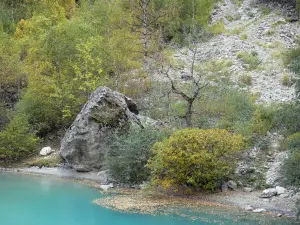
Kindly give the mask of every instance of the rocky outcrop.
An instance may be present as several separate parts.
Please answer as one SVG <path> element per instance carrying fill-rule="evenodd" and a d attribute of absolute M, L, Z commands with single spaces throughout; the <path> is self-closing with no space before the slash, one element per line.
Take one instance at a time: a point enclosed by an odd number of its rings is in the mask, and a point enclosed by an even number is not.
<path fill-rule="evenodd" d="M 104 157 L 109 150 L 108 139 L 114 133 L 123 133 L 127 131 L 131 128 L 143 127 L 142 123 L 138 114 L 138 110 L 136 104 L 129 98 L 119 93 L 113 91 L 105 87 L 101 87 L 96 90 L 82 109 L 71 126 L 67 131 L 61 143 L 61 155 L 72 168 L 79 172 L 87 172 L 93 170 L 99 170 L 103 165 Z M 155 124 L 153 120 L 150 121 Z M 149 120 L 146 121 L 150 124 Z"/>

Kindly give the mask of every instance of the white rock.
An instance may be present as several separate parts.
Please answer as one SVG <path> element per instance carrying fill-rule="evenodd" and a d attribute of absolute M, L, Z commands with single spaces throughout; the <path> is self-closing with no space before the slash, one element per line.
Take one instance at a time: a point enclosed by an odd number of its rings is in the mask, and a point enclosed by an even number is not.
<path fill-rule="evenodd" d="M 261 213 L 266 212 L 266 210 L 262 208 L 259 208 L 254 210 L 252 211 L 256 213 Z"/>
<path fill-rule="evenodd" d="M 115 186 L 111 183 L 107 185 L 100 185 L 100 188 L 104 190 L 104 191 L 108 191 L 108 189 L 112 188 Z"/>
<path fill-rule="evenodd" d="M 253 207 L 249 205 L 245 207 L 245 210 L 248 211 L 253 211 Z"/>
<path fill-rule="evenodd" d="M 278 195 L 283 194 L 287 191 L 286 190 L 284 187 L 276 186 L 277 193 Z"/>
<path fill-rule="evenodd" d="M 274 196 L 277 195 L 278 192 L 277 192 L 276 188 L 268 188 L 270 189 L 266 189 L 262 192 L 265 194 L 269 194 Z"/>
<path fill-rule="evenodd" d="M 51 154 L 51 153 L 55 151 L 56 150 L 54 150 L 50 147 L 49 146 L 47 147 L 42 148 L 42 149 L 39 154 L 42 156 L 46 156 Z"/>

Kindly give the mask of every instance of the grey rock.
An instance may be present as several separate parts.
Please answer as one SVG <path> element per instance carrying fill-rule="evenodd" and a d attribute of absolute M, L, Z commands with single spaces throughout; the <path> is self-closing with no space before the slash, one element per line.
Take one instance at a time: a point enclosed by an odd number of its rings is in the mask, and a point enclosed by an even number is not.
<path fill-rule="evenodd" d="M 105 156 L 109 149 L 108 141 L 112 134 L 128 132 L 129 129 L 143 126 L 138 116 L 138 112 L 136 104 L 129 98 L 117 92 L 114 92 L 106 87 L 100 87 L 91 96 L 80 112 L 71 126 L 67 131 L 61 143 L 60 154 L 72 168 L 79 172 L 86 172 L 94 170 L 101 170 Z"/>
<path fill-rule="evenodd" d="M 231 180 L 227 182 L 227 185 L 229 189 L 233 190 L 237 189 L 237 183 Z"/>
<path fill-rule="evenodd" d="M 260 197 L 263 198 L 270 198 L 277 195 L 278 194 L 276 189 L 274 188 L 268 188 L 270 189 L 265 189 L 261 195 Z"/>
<path fill-rule="evenodd" d="M 245 187 L 243 190 L 245 191 L 243 192 L 252 192 L 253 190 L 253 189 L 249 187 Z"/>

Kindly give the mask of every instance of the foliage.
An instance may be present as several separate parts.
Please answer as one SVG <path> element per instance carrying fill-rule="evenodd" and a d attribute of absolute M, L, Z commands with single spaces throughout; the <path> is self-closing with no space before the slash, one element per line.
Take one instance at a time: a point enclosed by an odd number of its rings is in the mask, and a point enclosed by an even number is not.
<path fill-rule="evenodd" d="M 51 156 L 40 158 L 36 158 L 28 162 L 26 162 L 26 166 L 27 166 L 31 167 L 36 166 L 40 168 L 45 167 L 56 167 L 60 164 L 63 163 L 63 160 L 61 156 L 59 155 L 52 156 L 51 154 Z"/>
<path fill-rule="evenodd" d="M 106 161 L 107 166 L 112 176 L 116 180 L 121 183 L 132 184 L 140 184 L 144 181 L 147 181 L 150 174 L 149 169 L 145 167 L 146 164 L 151 154 L 151 148 L 154 143 L 161 140 L 167 136 L 167 132 L 154 130 L 149 128 L 139 129 L 132 130 L 128 133 L 120 136 L 116 135 L 111 141 L 111 149 L 108 153 Z"/>
<path fill-rule="evenodd" d="M 226 32 L 225 26 L 223 21 L 219 20 L 221 21 L 216 22 L 213 26 L 210 27 L 210 31 L 215 35 L 218 35 Z"/>
<path fill-rule="evenodd" d="M 154 155 L 149 161 L 147 166 L 151 171 L 151 175 L 153 184 L 161 186 L 166 189 L 173 187 L 179 188 L 184 185 L 190 186 L 195 188 L 199 187 L 208 190 L 213 190 L 233 173 L 235 165 L 236 153 L 242 148 L 243 144 L 242 136 L 232 134 L 225 130 L 218 129 L 202 130 L 196 128 L 192 129 L 187 129 L 176 131 L 170 138 L 155 144 L 152 149 Z"/>
<path fill-rule="evenodd" d="M 38 143 L 39 139 L 35 135 L 30 126 L 26 117 L 22 115 L 18 115 L 12 118 L 10 122 L 0 134 L 0 160 L 9 161 L 19 159 L 25 156 L 34 151 Z"/>
<path fill-rule="evenodd" d="M 241 76 L 240 81 L 244 84 L 250 86 L 252 85 L 252 76 L 248 74 L 245 74 Z"/>
<path fill-rule="evenodd" d="M 288 158 L 284 160 L 280 171 L 281 175 L 283 178 L 281 182 L 282 182 L 282 184 L 289 186 L 293 186 L 300 187 L 300 153 L 299 149 L 295 149 L 294 151 L 290 152 Z"/>
<path fill-rule="evenodd" d="M 264 135 L 274 127 L 275 114 L 276 108 L 273 106 L 269 106 L 257 105 L 253 117 L 253 125 L 252 131 L 256 134 L 260 135 Z"/>
<path fill-rule="evenodd" d="M 300 149 L 300 133 L 298 132 L 296 133 L 295 133 L 291 135 L 288 136 L 286 141 L 288 149 L 291 150 Z"/>
<path fill-rule="evenodd" d="M 285 103 L 280 106 L 275 116 L 275 123 L 276 127 L 282 130 L 287 134 L 292 134 L 298 132 L 300 132 L 300 105 L 297 103 Z"/>
<path fill-rule="evenodd" d="M 282 85 L 290 87 L 290 85 L 291 87 L 293 83 L 290 77 L 286 74 L 282 76 L 281 81 Z"/>
<path fill-rule="evenodd" d="M 252 53 L 246 52 L 239 52 L 237 55 L 237 57 L 243 61 L 244 65 L 245 66 L 247 70 L 255 70 L 260 65 L 261 61 L 257 55 L 257 53 L 255 52 L 250 52 Z"/>

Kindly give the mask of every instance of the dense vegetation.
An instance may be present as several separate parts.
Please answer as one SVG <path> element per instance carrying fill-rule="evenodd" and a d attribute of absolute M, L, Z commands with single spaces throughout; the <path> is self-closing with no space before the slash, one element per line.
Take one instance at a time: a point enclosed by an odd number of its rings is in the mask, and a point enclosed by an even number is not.
<path fill-rule="evenodd" d="M 228 177 L 233 174 L 237 157 L 236 152 L 240 150 L 243 146 L 242 136 L 238 135 L 231 135 L 228 131 L 218 129 L 202 130 L 195 128 L 197 129 L 186 129 L 175 132 L 170 138 L 161 142 L 157 142 L 153 147 L 154 156 L 149 161 L 148 166 L 151 170 L 152 181 L 155 185 L 159 185 L 166 189 L 173 189 L 177 191 L 184 185 L 191 188 L 202 188 L 208 190 L 213 190 L 221 186 Z"/>

